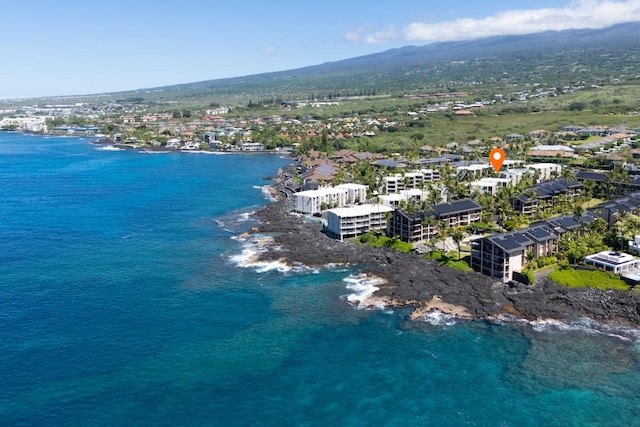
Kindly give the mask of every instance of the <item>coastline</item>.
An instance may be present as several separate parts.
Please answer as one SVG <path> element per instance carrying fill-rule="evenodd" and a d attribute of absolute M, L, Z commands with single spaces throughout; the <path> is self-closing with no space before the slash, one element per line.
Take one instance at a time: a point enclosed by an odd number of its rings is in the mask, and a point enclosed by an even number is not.
<path fill-rule="evenodd" d="M 419 319 L 432 312 L 439 312 L 462 319 L 499 321 L 513 318 L 534 321 L 552 320 L 565 321 L 588 318 L 604 324 L 636 327 L 640 327 L 640 293 L 629 291 L 601 291 L 591 288 L 568 288 L 557 284 L 546 278 L 534 286 L 519 284 L 505 285 L 479 273 L 462 272 L 442 266 L 415 253 L 405 254 L 383 247 L 377 248 L 331 239 L 323 233 L 321 224 L 304 222 L 304 217 L 292 214 L 284 185 L 285 175 L 293 175 L 292 165 L 279 170 L 276 176 L 265 178 L 276 182 L 270 187 L 273 201 L 254 214 L 260 223 L 251 232 L 270 235 L 277 250 L 268 250 L 260 253 L 257 258 L 263 262 L 285 261 L 289 265 L 300 264 L 315 268 L 339 264 L 355 267 L 371 278 L 379 278 L 376 291 L 358 304 L 362 307 L 413 307 L 412 319 Z"/>

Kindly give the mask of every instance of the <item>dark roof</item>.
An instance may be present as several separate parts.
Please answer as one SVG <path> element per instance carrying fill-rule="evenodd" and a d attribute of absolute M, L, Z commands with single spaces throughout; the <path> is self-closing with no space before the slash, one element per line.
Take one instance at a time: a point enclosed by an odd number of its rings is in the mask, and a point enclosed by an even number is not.
<path fill-rule="evenodd" d="M 544 242 L 552 239 L 556 239 L 558 237 L 551 228 L 545 225 L 533 227 L 523 230 L 526 234 L 538 242 Z"/>
<path fill-rule="evenodd" d="M 608 181 L 608 178 L 606 174 L 582 170 L 581 170 L 576 173 L 576 179 L 581 180 L 587 180 L 591 181 L 604 182 Z"/>
<path fill-rule="evenodd" d="M 460 200 L 438 204 L 433 209 L 417 213 L 408 213 L 397 208 L 395 212 L 396 212 L 413 222 L 421 222 L 425 218 L 431 216 L 438 218 L 443 216 L 481 210 L 481 206 L 472 200 L 468 199 Z"/>
<path fill-rule="evenodd" d="M 538 198 L 543 199 L 556 196 L 562 194 L 567 193 L 569 189 L 582 188 L 582 184 L 576 181 L 567 181 L 563 178 L 539 184 L 529 188 L 529 190 L 533 190 L 536 194 Z M 525 194 L 519 194 L 514 197 L 522 201 L 525 202 L 530 199 Z"/>
<path fill-rule="evenodd" d="M 444 203 L 439 204 L 435 206 L 433 210 L 436 216 L 439 217 L 447 215 L 462 213 L 473 211 L 481 210 L 482 208 L 479 204 L 474 201 L 470 199 L 463 199 L 450 202 Z"/>
<path fill-rule="evenodd" d="M 508 253 L 514 253 L 522 250 L 528 246 L 534 244 L 534 241 L 532 240 L 526 235 L 521 231 L 507 233 L 495 235 L 496 236 L 487 237 L 487 239 Z"/>
<path fill-rule="evenodd" d="M 557 233 L 563 233 L 579 227 L 585 224 L 590 224 L 598 217 L 593 213 L 587 210 L 577 221 L 575 215 L 570 214 L 533 223 L 530 226 L 535 227 L 541 225 L 546 225 Z"/>
<path fill-rule="evenodd" d="M 382 159 L 384 160 L 379 160 L 373 163 L 376 166 L 381 167 L 385 167 L 394 168 L 399 167 L 401 168 L 406 166 L 405 164 L 399 163 L 391 159 Z"/>

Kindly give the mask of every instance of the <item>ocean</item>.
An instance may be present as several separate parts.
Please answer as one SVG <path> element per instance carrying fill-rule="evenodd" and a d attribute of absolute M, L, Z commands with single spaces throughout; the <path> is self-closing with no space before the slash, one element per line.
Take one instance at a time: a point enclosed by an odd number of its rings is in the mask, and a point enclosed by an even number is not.
<path fill-rule="evenodd" d="M 58 426 L 116 425 L 327 426 L 625 426 L 640 425 L 640 348 L 638 331 L 607 329 L 583 319 L 566 324 L 550 321 L 497 323 L 460 321 L 438 314 L 422 321 L 410 321 L 406 310 L 361 310 L 348 303 L 372 289 L 358 278 L 358 268 L 290 269 L 280 263 L 256 264 L 252 256 L 260 248 L 240 235 L 255 224 L 250 214 L 268 202 L 265 179 L 289 161 L 272 154 L 139 153 L 92 146 L 89 139 L 0 133 L 0 425 Z"/>

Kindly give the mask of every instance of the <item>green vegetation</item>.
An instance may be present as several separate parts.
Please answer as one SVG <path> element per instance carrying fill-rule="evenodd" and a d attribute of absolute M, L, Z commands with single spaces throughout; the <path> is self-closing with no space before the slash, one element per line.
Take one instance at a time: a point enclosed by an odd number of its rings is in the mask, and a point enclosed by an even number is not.
<path fill-rule="evenodd" d="M 397 250 L 401 252 L 409 253 L 413 250 L 413 246 L 409 243 L 401 241 L 397 237 L 393 238 L 390 238 L 382 236 L 378 236 L 372 232 L 368 232 L 357 237 L 356 240 L 357 243 L 375 247 L 388 247 Z"/>
<path fill-rule="evenodd" d="M 424 258 L 431 259 L 436 261 L 440 263 L 440 265 L 452 268 L 461 271 L 469 272 L 473 271 L 469 264 L 469 255 L 460 258 L 456 252 L 452 252 L 448 254 L 438 250 L 436 250 L 424 255 Z"/>
<path fill-rule="evenodd" d="M 598 270 L 578 270 L 571 268 L 564 268 L 560 267 L 549 273 L 548 278 L 561 285 L 572 288 L 591 287 L 601 290 L 629 290 L 630 286 L 626 283 L 618 276 L 612 273 Z"/>

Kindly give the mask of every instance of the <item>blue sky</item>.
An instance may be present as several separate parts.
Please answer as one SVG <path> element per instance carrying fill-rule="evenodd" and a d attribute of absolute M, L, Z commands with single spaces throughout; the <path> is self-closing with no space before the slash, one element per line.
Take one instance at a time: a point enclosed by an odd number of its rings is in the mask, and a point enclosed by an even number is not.
<path fill-rule="evenodd" d="M 454 2 L 405 0 L 327 0 L 314 2 L 285 0 L 266 2 L 239 0 L 184 0 L 180 1 L 122 0 L 21 0 L 2 4 L 0 23 L 0 99 L 61 95 L 88 94 L 134 89 L 283 70 L 353 57 L 407 45 L 424 45 L 435 41 L 469 39 L 499 34 L 512 34 L 572 28 L 603 27 L 617 23 L 640 20 L 640 0 L 484 0 L 459 0 Z"/>

